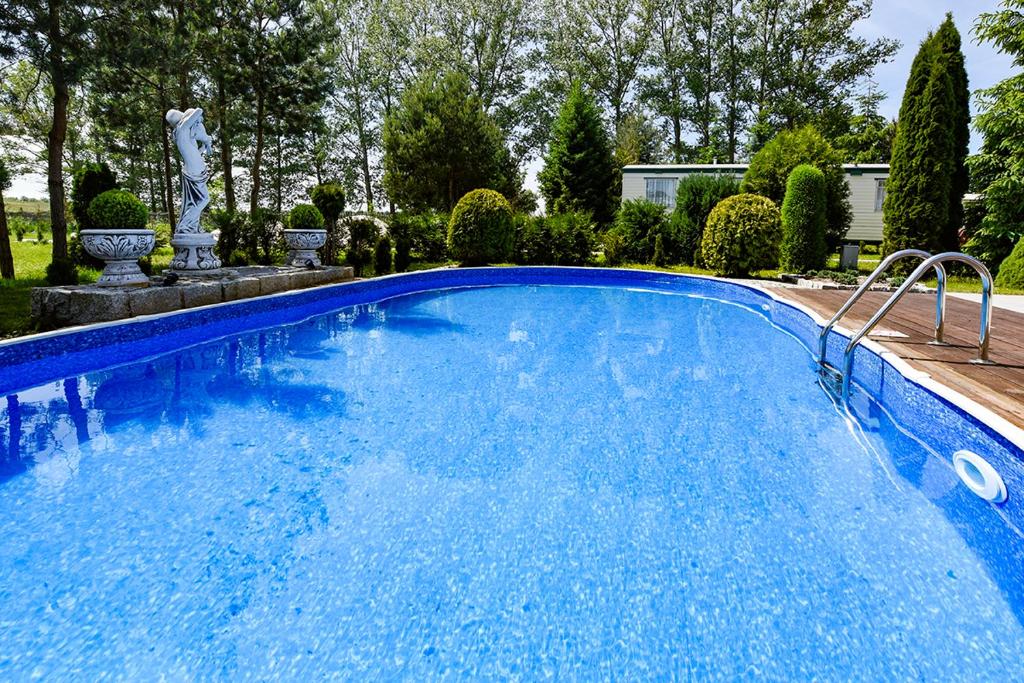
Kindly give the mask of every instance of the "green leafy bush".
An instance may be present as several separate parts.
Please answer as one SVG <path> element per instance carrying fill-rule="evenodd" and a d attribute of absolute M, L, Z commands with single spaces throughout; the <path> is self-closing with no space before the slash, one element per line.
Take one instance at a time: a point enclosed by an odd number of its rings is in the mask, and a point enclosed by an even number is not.
<path fill-rule="evenodd" d="M 858 273 L 851 270 L 839 271 L 823 269 L 821 270 L 814 270 L 807 273 L 808 277 L 813 278 L 827 279 L 839 284 L 850 285 L 854 285 L 858 284 Z"/>
<path fill-rule="evenodd" d="M 779 133 L 754 156 L 744 177 L 740 188 L 742 192 L 758 194 L 770 199 L 778 205 L 783 201 L 789 176 L 794 168 L 802 164 L 809 164 L 821 170 L 826 179 L 826 246 L 829 253 L 838 248 L 850 226 L 853 214 L 849 198 L 850 191 L 842 166 L 843 158 L 812 125 L 796 130 L 785 130 Z"/>
<path fill-rule="evenodd" d="M 374 270 L 376 275 L 383 275 L 391 272 L 392 268 L 392 243 L 388 236 L 384 235 L 378 240 L 375 248 L 374 257 Z"/>
<path fill-rule="evenodd" d="M 676 237 L 675 259 L 669 254 L 670 260 L 691 265 L 699 265 L 700 247 L 707 218 L 713 208 L 722 200 L 739 193 L 739 182 L 731 176 L 719 175 L 691 174 L 679 180 L 677 187 L 676 205 L 670 217 L 671 231 Z"/>
<path fill-rule="evenodd" d="M 665 209 L 662 205 L 642 199 L 624 201 L 616 217 L 615 228 L 622 241 L 621 250 L 616 257 L 628 262 L 643 263 L 650 263 L 654 250 L 656 236 L 668 230 L 668 219 Z"/>
<path fill-rule="evenodd" d="M 348 235 L 348 249 L 346 255 L 346 262 L 353 267 L 356 275 L 361 275 L 364 267 L 372 261 L 372 248 L 377 242 L 380 231 L 378 224 L 372 219 L 360 217 L 352 217 L 343 222 Z"/>
<path fill-rule="evenodd" d="M 664 236 L 660 233 L 656 235 L 652 259 L 653 264 L 659 266 L 665 266 L 667 263 L 664 246 Z"/>
<path fill-rule="evenodd" d="M 796 167 L 790 174 L 781 213 L 783 232 L 780 263 L 783 269 L 800 273 L 823 268 L 827 260 L 825 237 L 826 207 L 824 174 L 813 166 L 804 164 Z"/>
<path fill-rule="evenodd" d="M 313 204 L 298 204 L 289 212 L 288 219 L 288 228 L 294 230 L 319 230 L 324 229 L 324 216 Z"/>
<path fill-rule="evenodd" d="M 327 238 L 324 246 L 321 250 L 324 262 L 328 265 L 336 265 L 338 261 L 338 256 L 342 243 L 342 229 L 338 221 L 344 211 L 346 203 L 346 194 L 342 185 L 338 182 L 330 181 L 316 186 L 311 190 L 310 197 L 312 202 L 323 216 L 324 225 L 327 230 Z"/>
<path fill-rule="evenodd" d="M 480 265 L 505 261 L 510 257 L 514 238 L 513 213 L 510 204 L 499 192 L 479 188 L 468 193 L 461 198 L 453 210 L 448 227 L 448 245 L 451 255 L 463 265 Z"/>
<path fill-rule="evenodd" d="M 211 226 L 219 232 L 216 248 L 217 255 L 224 266 L 236 266 L 247 265 L 248 259 L 242 248 L 246 227 L 246 217 L 242 213 L 216 209 L 208 212 L 207 217 Z"/>
<path fill-rule="evenodd" d="M 275 211 L 268 209 L 259 209 L 254 213 L 246 216 L 240 242 L 247 254 L 247 261 L 252 264 L 270 265 L 284 256 L 283 236 L 280 232 L 280 215 Z"/>
<path fill-rule="evenodd" d="M 69 259 L 59 258 L 50 263 L 46 269 L 46 281 L 51 286 L 58 286 L 77 285 L 79 282 L 77 268 L 73 262 Z"/>
<path fill-rule="evenodd" d="M 131 193 L 126 190 L 106 190 L 91 201 L 88 209 L 88 213 L 91 224 L 96 226 L 100 229 L 145 229 L 148 218 L 148 209 L 145 204 Z"/>
<path fill-rule="evenodd" d="M 570 212 L 549 216 L 518 216 L 516 220 L 516 234 L 514 262 L 526 265 L 547 265 L 580 266 L 590 263 L 596 243 L 595 229 L 588 213 Z"/>
<path fill-rule="evenodd" d="M 393 216 L 389 225 L 389 231 L 396 238 L 396 242 L 407 239 L 410 253 L 420 260 L 430 262 L 440 262 L 447 259 L 447 229 L 449 216 L 439 212 L 428 211 L 420 214 L 405 212 L 398 213 Z"/>
<path fill-rule="evenodd" d="M 604 265 L 609 266 L 618 266 L 624 261 L 625 241 L 622 230 L 618 226 L 614 226 L 602 234 L 600 239 L 604 257 Z"/>
<path fill-rule="evenodd" d="M 781 218 L 779 210 L 771 200 L 758 195 L 746 193 L 727 198 L 718 204 L 709 215 L 702 243 L 702 257 L 707 266 L 717 273 L 732 276 L 742 276 L 756 271 L 776 267 L 779 256 L 779 245 L 782 235 Z"/>
<path fill-rule="evenodd" d="M 995 279 L 996 288 L 1005 288 L 1024 289 L 1024 239 L 1021 239 L 1016 245 L 1010 255 L 1005 258 L 1000 266 L 998 274 Z"/>
<path fill-rule="evenodd" d="M 71 211 L 80 230 L 85 230 L 111 227 L 94 223 L 89 213 L 89 208 L 93 200 L 101 194 L 117 187 L 116 176 L 105 163 L 86 163 L 75 170 L 72 177 L 71 200 Z"/>

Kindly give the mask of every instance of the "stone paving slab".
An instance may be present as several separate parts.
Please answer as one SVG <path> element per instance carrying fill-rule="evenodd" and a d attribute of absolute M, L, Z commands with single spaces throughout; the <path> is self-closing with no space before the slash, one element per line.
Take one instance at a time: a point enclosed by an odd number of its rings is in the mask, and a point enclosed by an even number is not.
<path fill-rule="evenodd" d="M 61 287 L 33 288 L 31 295 L 31 316 L 40 329 L 46 330 L 75 325 L 112 321 L 136 316 L 156 314 L 228 301 L 234 301 L 274 293 L 352 280 L 354 270 L 350 267 L 324 267 L 314 270 L 286 267 L 265 266 L 225 269 L 216 274 L 181 277 L 172 285 L 163 286 L 164 276 L 152 276 L 149 287 L 102 287 L 91 285 Z"/>

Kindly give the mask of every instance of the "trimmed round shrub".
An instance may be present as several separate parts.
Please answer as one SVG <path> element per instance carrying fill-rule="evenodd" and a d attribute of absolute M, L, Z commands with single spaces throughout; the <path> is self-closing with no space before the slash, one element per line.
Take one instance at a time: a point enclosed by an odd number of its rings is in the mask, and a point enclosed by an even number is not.
<path fill-rule="evenodd" d="M 148 214 L 148 209 L 145 204 L 134 195 L 127 190 L 106 190 L 91 201 L 88 208 L 88 215 L 95 229 L 143 229 L 147 226 Z"/>
<path fill-rule="evenodd" d="M 392 268 L 392 243 L 388 236 L 384 235 L 378 240 L 375 248 L 374 257 L 374 269 L 376 275 L 383 275 L 391 272 Z"/>
<path fill-rule="evenodd" d="M 622 240 L 621 248 L 616 257 L 627 262 L 642 263 L 649 263 L 653 256 L 656 237 L 668 230 L 668 218 L 665 207 L 659 204 L 642 199 L 623 201 L 616 218 L 614 228 Z"/>
<path fill-rule="evenodd" d="M 850 189 L 842 165 L 844 158 L 812 125 L 795 130 L 785 130 L 780 132 L 753 156 L 741 184 L 741 192 L 758 194 L 770 199 L 777 204 L 783 201 L 789 175 L 796 166 L 803 164 L 813 165 L 824 173 L 826 178 L 826 242 L 829 252 L 837 249 L 850 227 L 853 215 L 850 200 Z"/>
<path fill-rule="evenodd" d="M 780 211 L 771 200 L 758 195 L 740 194 L 725 199 L 714 208 L 709 216 L 702 241 L 702 257 L 707 266 L 719 274 L 730 276 L 740 276 L 777 266 L 782 232 Z"/>
<path fill-rule="evenodd" d="M 1016 245 L 1010 255 L 1005 258 L 999 268 L 998 274 L 995 278 L 995 285 L 1000 288 L 1024 289 L 1024 237 Z"/>
<path fill-rule="evenodd" d="M 826 222 L 826 190 L 824 173 L 812 166 L 804 164 L 796 167 L 789 176 L 786 192 L 781 211 L 783 234 L 780 262 L 782 268 L 791 272 L 802 273 L 823 268 L 827 261 L 827 249 L 825 236 Z"/>
<path fill-rule="evenodd" d="M 324 229 L 324 217 L 320 210 L 315 206 L 311 204 L 298 204 L 289 212 L 288 219 L 288 223 L 289 229 L 296 230 L 319 230 Z"/>
<path fill-rule="evenodd" d="M 510 204 L 499 192 L 479 188 L 464 195 L 455 206 L 448 225 L 448 244 L 450 254 L 463 265 L 480 265 L 505 261 L 510 257 L 514 238 L 513 212 Z"/>
<path fill-rule="evenodd" d="M 679 180 L 676 195 L 676 205 L 671 215 L 670 224 L 675 244 L 666 244 L 666 256 L 670 262 L 680 262 L 692 265 L 700 265 L 700 249 L 707 218 L 711 211 L 721 200 L 739 193 L 739 183 L 733 176 L 723 175 L 691 174 Z"/>
<path fill-rule="evenodd" d="M 76 169 L 72 176 L 71 199 L 71 210 L 80 231 L 101 228 L 109 228 L 110 226 L 95 224 L 89 214 L 89 208 L 93 200 L 101 194 L 117 187 L 116 176 L 105 163 L 93 163 L 84 164 Z"/>

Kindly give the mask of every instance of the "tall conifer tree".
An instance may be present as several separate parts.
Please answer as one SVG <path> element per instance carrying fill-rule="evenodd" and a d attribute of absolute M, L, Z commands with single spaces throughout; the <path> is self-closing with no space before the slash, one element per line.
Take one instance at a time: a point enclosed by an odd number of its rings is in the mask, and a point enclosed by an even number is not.
<path fill-rule="evenodd" d="M 947 125 L 951 126 L 953 138 L 952 175 L 950 189 L 949 221 L 943 226 L 936 226 L 940 233 L 937 239 L 938 248 L 945 250 L 957 250 L 959 246 L 959 231 L 964 222 L 963 196 L 969 191 L 969 175 L 966 161 L 969 152 L 970 130 L 970 94 L 964 56 L 961 49 L 961 38 L 951 14 L 947 13 L 945 20 L 936 32 L 934 38 L 937 51 L 936 59 L 943 62 L 950 76 L 952 88 L 952 99 L 945 104 L 949 110 Z"/>
<path fill-rule="evenodd" d="M 916 248 L 937 252 L 954 246 L 948 238 L 952 204 L 959 204 L 960 199 L 952 196 L 956 171 L 957 125 L 954 78 L 950 71 L 950 61 L 942 51 L 946 40 L 940 41 L 931 33 L 923 43 L 913 63 L 900 111 L 884 208 L 883 250 L 888 253 L 907 248 Z"/>
<path fill-rule="evenodd" d="M 617 203 L 616 192 L 620 173 L 614 161 L 611 145 L 596 104 L 579 84 L 575 82 L 552 128 L 552 135 L 543 168 L 538 177 L 548 214 L 582 211 L 589 212 L 598 225 L 607 226 L 612 222 Z"/>

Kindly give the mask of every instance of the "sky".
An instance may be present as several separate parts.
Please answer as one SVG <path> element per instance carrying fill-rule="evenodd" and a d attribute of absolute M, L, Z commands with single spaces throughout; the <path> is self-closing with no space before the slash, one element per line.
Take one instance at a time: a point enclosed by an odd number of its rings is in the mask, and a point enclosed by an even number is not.
<path fill-rule="evenodd" d="M 872 16 L 858 25 L 858 32 L 867 38 L 888 37 L 899 40 L 902 46 L 891 62 L 879 65 L 873 78 L 887 98 L 881 105 L 881 113 L 888 118 L 896 118 L 911 64 L 921 42 L 927 34 L 941 23 L 946 12 L 951 11 L 962 36 L 967 69 L 971 90 L 992 86 L 1012 73 L 1012 61 L 1008 56 L 1000 54 L 989 44 L 978 44 L 973 35 L 972 28 L 978 14 L 997 10 L 1001 0 L 875 0 Z M 45 181 L 42 176 L 26 176 L 15 180 L 7 196 L 46 197 Z M 526 187 L 537 191 L 536 175 L 542 164 L 537 159 L 527 169 Z M 971 150 L 976 151 L 980 146 L 980 136 L 972 130 Z"/>

